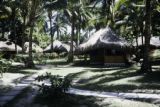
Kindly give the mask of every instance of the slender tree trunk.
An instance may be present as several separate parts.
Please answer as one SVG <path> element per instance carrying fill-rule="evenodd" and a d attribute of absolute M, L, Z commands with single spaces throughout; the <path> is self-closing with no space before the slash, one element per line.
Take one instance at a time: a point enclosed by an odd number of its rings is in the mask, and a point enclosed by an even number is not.
<path fill-rule="evenodd" d="M 26 23 L 25 24 L 26 20 L 26 17 L 23 17 L 23 23 L 22 36 L 22 45 L 21 43 L 22 47 L 22 52 L 25 53 L 25 49 L 24 46 L 25 40 L 24 39 L 25 35 Z"/>
<path fill-rule="evenodd" d="M 50 22 L 50 29 L 51 41 L 51 51 L 53 51 L 53 38 L 52 25 L 52 14 L 50 10 L 48 14 L 48 15 Z"/>
<path fill-rule="evenodd" d="M 57 13 L 56 22 L 56 27 L 57 35 L 57 39 L 60 40 L 59 29 L 59 24 L 58 26 L 59 18 L 58 20 L 59 17 Z"/>
<path fill-rule="evenodd" d="M 2 38 L 4 38 L 5 32 L 3 26 L 2 29 Z"/>
<path fill-rule="evenodd" d="M 16 28 L 16 16 L 15 15 L 16 11 L 17 10 L 13 9 L 13 18 L 14 16 L 13 20 L 13 24 L 14 36 L 15 47 L 15 51 L 17 55 L 17 41 Z"/>
<path fill-rule="evenodd" d="M 57 24 L 57 39 L 60 40 L 59 30 L 59 26 Z"/>
<path fill-rule="evenodd" d="M 145 32 L 145 42 L 144 53 L 143 57 L 144 55 L 143 62 L 141 68 L 141 72 L 145 72 L 148 73 L 152 71 L 151 66 L 149 53 L 150 49 L 150 44 L 151 30 L 151 0 L 146 0 L 146 17 Z"/>
<path fill-rule="evenodd" d="M 74 35 L 75 25 L 74 14 L 71 15 L 73 15 L 72 18 L 72 22 L 71 35 L 71 39 L 70 50 L 69 54 L 68 59 L 69 62 L 73 62 L 73 58 L 74 60 L 73 55 L 73 41 L 74 37 L 75 33 Z M 72 13 L 73 13 L 73 12 L 72 11 Z"/>
<path fill-rule="evenodd" d="M 31 68 L 35 66 L 34 65 L 32 53 L 32 36 L 34 28 L 33 23 L 30 28 L 29 41 L 29 57 L 27 61 L 28 61 L 27 67 Z"/>
<path fill-rule="evenodd" d="M 77 32 L 77 47 L 80 43 L 80 37 L 81 25 L 81 17 L 79 17 L 79 22 Z"/>
<path fill-rule="evenodd" d="M 35 20 L 36 11 L 38 7 L 38 0 L 32 0 L 31 12 L 29 18 L 29 23 L 30 21 L 29 25 L 30 23 L 30 28 L 29 41 L 29 59 L 28 57 L 27 67 L 32 68 L 35 66 L 33 61 L 32 52 L 32 37 L 35 23 L 36 19 Z"/>
<path fill-rule="evenodd" d="M 2 37 L 0 38 L 4 38 L 5 34 L 4 22 L 2 20 Z"/>
<path fill-rule="evenodd" d="M 78 27 L 78 25 L 76 28 L 76 44 L 78 47 L 78 43 L 79 33 L 78 30 L 79 32 Z"/>

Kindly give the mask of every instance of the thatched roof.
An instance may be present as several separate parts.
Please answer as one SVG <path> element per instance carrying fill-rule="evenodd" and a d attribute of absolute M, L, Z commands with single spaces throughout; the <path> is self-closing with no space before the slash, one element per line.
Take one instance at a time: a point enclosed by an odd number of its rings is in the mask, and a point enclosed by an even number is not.
<path fill-rule="evenodd" d="M 90 37 L 88 41 L 80 45 L 76 50 L 76 51 L 81 53 L 82 52 L 87 52 L 92 50 L 101 49 L 99 48 L 112 49 L 119 49 L 117 50 L 125 49 L 130 47 L 130 45 L 127 41 L 122 38 L 119 37 L 108 27 L 101 29 L 96 32 Z"/>
<path fill-rule="evenodd" d="M 43 51 L 44 52 L 55 52 L 59 53 L 64 52 L 69 52 L 70 50 L 70 46 L 67 44 L 61 42 L 57 40 L 56 39 L 53 43 L 53 51 L 51 48 L 51 44 L 46 47 Z"/>
<path fill-rule="evenodd" d="M 35 43 L 33 41 L 32 44 L 32 51 L 38 53 L 43 52 L 43 49 Z M 25 42 L 24 46 L 25 48 L 25 52 L 28 53 L 29 51 L 29 42 Z"/>
<path fill-rule="evenodd" d="M 151 36 L 150 42 L 150 46 L 156 48 L 160 48 L 160 37 L 153 36 L 152 38 Z M 138 37 L 137 42 L 138 42 L 138 46 L 143 46 L 145 41 L 145 38 L 143 36 L 143 45 L 142 42 L 142 37 Z M 133 41 L 133 46 L 137 46 L 136 40 Z"/>
<path fill-rule="evenodd" d="M 4 51 L 9 52 L 16 52 L 15 48 L 15 44 L 13 42 L 5 41 L 0 41 L 0 51 L 3 52 L 1 51 L 6 52 Z M 21 47 L 17 45 L 17 52 L 22 52 L 22 48 Z"/>

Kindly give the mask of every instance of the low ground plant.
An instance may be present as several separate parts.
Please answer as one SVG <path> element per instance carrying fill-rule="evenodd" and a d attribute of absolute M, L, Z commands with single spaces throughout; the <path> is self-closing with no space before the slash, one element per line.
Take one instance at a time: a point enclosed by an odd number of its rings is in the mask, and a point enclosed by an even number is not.
<path fill-rule="evenodd" d="M 39 86 L 39 91 L 42 98 L 45 98 L 53 100 L 59 99 L 63 98 L 66 94 L 66 92 L 69 88 L 71 85 L 71 81 L 69 77 L 68 76 L 64 77 L 64 78 L 58 75 L 51 75 L 51 73 L 47 73 L 44 75 L 39 76 L 35 79 L 38 80 L 36 81 L 43 82 L 41 85 L 37 85 Z"/>
<path fill-rule="evenodd" d="M 11 60 L 8 60 L 1 57 L 4 55 L 0 54 L 0 69 L 1 77 L 3 77 L 3 73 L 8 71 L 11 66 L 12 62 Z"/>

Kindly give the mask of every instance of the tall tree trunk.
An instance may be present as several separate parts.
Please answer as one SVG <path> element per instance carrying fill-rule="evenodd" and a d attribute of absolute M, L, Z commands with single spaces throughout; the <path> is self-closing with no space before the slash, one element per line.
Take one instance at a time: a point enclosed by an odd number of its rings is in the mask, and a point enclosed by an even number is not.
<path fill-rule="evenodd" d="M 144 56 L 143 58 L 143 62 L 141 68 L 141 72 L 145 72 L 148 73 L 152 71 L 150 60 L 149 52 L 150 50 L 150 44 L 151 30 L 151 0 L 146 0 L 146 17 L 145 32 L 145 42 L 144 53 L 143 57 Z"/>
<path fill-rule="evenodd" d="M 4 27 L 2 27 L 2 37 L 0 38 L 4 38 L 5 34 Z"/>
<path fill-rule="evenodd" d="M 26 23 L 26 17 L 24 15 L 23 19 L 23 23 L 22 36 L 22 45 L 21 43 L 22 47 L 22 52 L 25 53 L 25 48 L 24 47 L 25 39 L 24 41 L 25 35 Z"/>
<path fill-rule="evenodd" d="M 77 27 L 76 30 L 76 37 L 77 35 L 76 40 L 76 44 L 78 47 L 79 43 L 79 38 L 80 36 L 79 31 L 79 27 Z"/>
<path fill-rule="evenodd" d="M 34 28 L 33 23 L 30 28 L 29 41 L 29 57 L 27 61 L 28 61 L 27 64 L 28 62 L 27 67 L 31 68 L 35 66 L 34 65 L 32 54 L 32 36 Z"/>
<path fill-rule="evenodd" d="M 69 54 L 68 59 L 69 62 L 73 62 L 73 58 L 74 60 L 73 55 L 73 44 L 74 34 L 75 36 L 74 32 L 75 28 L 75 24 L 74 13 L 72 11 L 72 16 L 73 14 L 72 19 L 72 24 L 71 33 L 71 37 L 70 50 Z"/>
<path fill-rule="evenodd" d="M 48 15 L 50 22 L 50 29 L 51 41 L 51 51 L 53 51 L 53 38 L 52 25 L 52 11 L 50 11 L 49 10 Z"/>
<path fill-rule="evenodd" d="M 59 29 L 59 24 L 58 26 L 59 22 L 59 18 L 58 20 L 59 16 L 57 13 L 56 22 L 56 27 L 57 35 L 57 39 L 60 40 Z"/>
<path fill-rule="evenodd" d="M 80 43 L 80 37 L 81 25 L 81 17 L 79 17 L 79 23 L 77 29 L 77 47 Z"/>
<path fill-rule="evenodd" d="M 13 9 L 13 28 L 14 32 L 13 30 L 14 34 L 14 38 L 15 46 L 15 51 L 17 55 L 17 41 L 16 28 L 16 16 L 15 15 L 16 11 L 17 10 Z"/>

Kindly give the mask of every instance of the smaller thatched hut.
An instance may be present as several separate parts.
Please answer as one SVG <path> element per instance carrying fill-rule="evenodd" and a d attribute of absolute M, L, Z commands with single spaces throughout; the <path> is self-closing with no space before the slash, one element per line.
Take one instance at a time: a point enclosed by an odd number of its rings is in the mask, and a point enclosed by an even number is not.
<path fill-rule="evenodd" d="M 119 37 L 108 27 L 101 29 L 95 33 L 90 37 L 88 41 L 82 44 L 76 49 L 76 53 L 81 54 L 89 54 L 91 63 L 106 64 L 126 64 L 128 61 L 129 52 L 128 50 L 130 49 L 130 45 L 127 41 L 122 38 Z"/>
<path fill-rule="evenodd" d="M 43 51 L 43 52 L 48 53 L 55 52 L 59 54 L 59 53 L 66 52 L 68 53 L 70 50 L 70 46 L 67 44 L 61 42 L 57 40 L 56 39 L 53 43 L 53 47 L 51 49 L 51 44 L 46 47 Z"/>
<path fill-rule="evenodd" d="M 33 41 L 32 43 L 32 51 L 36 53 L 39 53 L 43 52 L 43 49 L 35 43 Z M 24 46 L 26 54 L 27 53 L 29 52 L 29 42 L 25 42 Z"/>
<path fill-rule="evenodd" d="M 17 52 L 15 51 L 20 52 L 22 52 L 22 48 L 20 46 L 16 45 L 17 49 L 16 51 L 15 44 L 13 42 L 5 41 L 0 41 L 0 51 L 3 52 L 1 51 L 6 52 Z"/>
<path fill-rule="evenodd" d="M 6 41 L 0 41 L 0 51 L 3 55 L 3 57 L 8 59 L 15 55 L 17 53 L 18 53 L 22 52 L 22 48 L 21 47 L 17 45 L 15 46 L 16 45 L 12 42 Z"/>

